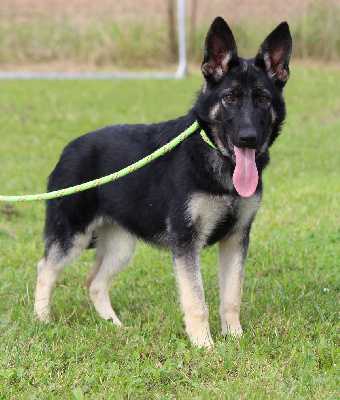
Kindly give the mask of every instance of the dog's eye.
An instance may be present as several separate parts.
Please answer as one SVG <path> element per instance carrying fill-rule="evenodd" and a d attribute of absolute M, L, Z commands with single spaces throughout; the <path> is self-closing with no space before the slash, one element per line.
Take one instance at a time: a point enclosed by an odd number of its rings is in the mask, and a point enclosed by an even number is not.
<path fill-rule="evenodd" d="M 266 103 L 268 100 L 268 96 L 264 95 L 262 95 L 261 97 L 260 95 L 259 102 L 262 103 Z"/>
<path fill-rule="evenodd" d="M 231 94 L 227 94 L 226 97 L 225 97 L 228 102 L 234 102 L 235 100 L 235 96 Z"/>

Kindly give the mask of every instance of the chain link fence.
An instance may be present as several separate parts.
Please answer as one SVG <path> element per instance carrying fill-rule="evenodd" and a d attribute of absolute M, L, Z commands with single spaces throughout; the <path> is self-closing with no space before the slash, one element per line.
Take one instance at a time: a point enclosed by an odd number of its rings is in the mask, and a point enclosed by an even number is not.
<path fill-rule="evenodd" d="M 168 70 L 174 68 L 177 61 L 177 32 L 176 0 L 122 0 L 0 0 L 0 70 L 5 71 L 27 70 L 86 71 L 99 69 L 113 71 L 131 70 L 136 71 L 148 69 L 155 70 Z M 291 26 L 294 42 L 294 57 L 311 57 L 326 61 L 339 61 L 339 2 L 335 0 L 325 0 L 321 2 L 310 0 L 288 0 L 281 2 L 274 0 L 263 0 L 259 2 L 240 0 L 186 0 L 187 57 L 190 65 L 199 65 L 203 53 L 204 39 L 208 28 L 213 19 L 219 15 L 225 18 L 232 28 L 238 44 L 240 54 L 247 57 L 252 57 L 266 35 L 282 21 L 287 20 Z"/>

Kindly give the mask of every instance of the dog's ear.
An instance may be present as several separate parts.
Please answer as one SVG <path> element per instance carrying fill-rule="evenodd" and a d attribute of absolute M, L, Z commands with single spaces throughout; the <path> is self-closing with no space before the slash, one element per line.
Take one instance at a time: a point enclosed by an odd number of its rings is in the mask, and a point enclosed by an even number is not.
<path fill-rule="evenodd" d="M 292 40 L 287 22 L 282 22 L 265 40 L 261 46 L 259 51 L 255 59 L 255 64 L 265 70 L 270 78 L 281 91 L 289 78 L 289 64 L 292 48 Z"/>
<path fill-rule="evenodd" d="M 216 83 L 228 72 L 228 68 L 231 61 L 238 61 L 236 42 L 235 41 L 231 30 L 223 18 L 217 17 L 213 22 L 208 32 L 205 43 L 205 48 L 204 59 L 201 68 L 203 74 L 207 81 L 211 83 Z"/>

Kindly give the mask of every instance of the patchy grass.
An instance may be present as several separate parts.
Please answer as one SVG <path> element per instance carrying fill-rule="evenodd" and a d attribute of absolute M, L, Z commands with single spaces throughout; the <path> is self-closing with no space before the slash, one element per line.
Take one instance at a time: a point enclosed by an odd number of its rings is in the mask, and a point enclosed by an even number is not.
<path fill-rule="evenodd" d="M 36 274 L 35 265 L 43 253 L 42 239 L 44 204 L 37 203 L 0 206 L 0 398 L 9 399 L 35 398 L 58 399 L 72 398 L 111 399 L 140 398 L 150 399 L 179 398 L 212 399 L 337 399 L 339 386 L 338 371 L 339 364 L 337 303 L 339 287 L 337 276 L 337 255 L 339 248 L 339 162 L 337 154 L 339 147 L 339 107 L 335 100 L 339 92 L 339 71 L 293 65 L 291 80 L 287 86 L 288 119 L 281 136 L 272 148 L 272 161 L 264 177 L 265 188 L 263 205 L 252 230 L 250 251 L 247 265 L 241 318 L 245 333 L 242 339 L 224 341 L 220 335 L 215 247 L 203 251 L 203 274 L 215 346 L 210 352 L 191 347 L 184 333 L 169 253 L 139 244 L 133 263 L 114 281 L 111 299 L 125 327 L 119 329 L 98 318 L 84 288 L 85 277 L 91 267 L 93 251 L 85 252 L 77 262 L 62 274 L 53 299 L 52 322 L 48 325 L 39 324 L 33 317 L 33 299 Z M 34 193 L 44 191 L 46 178 L 58 159 L 61 150 L 69 140 L 90 130 L 112 123 L 159 121 L 179 116 L 192 104 L 193 94 L 199 87 L 202 78 L 194 76 L 182 81 L 26 81 L 0 81 L 1 166 L 0 171 L 1 194 Z"/>

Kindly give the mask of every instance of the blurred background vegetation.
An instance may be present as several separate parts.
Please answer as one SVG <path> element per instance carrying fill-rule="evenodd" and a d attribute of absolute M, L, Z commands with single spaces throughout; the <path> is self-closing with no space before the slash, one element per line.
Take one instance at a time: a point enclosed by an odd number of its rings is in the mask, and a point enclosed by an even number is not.
<path fill-rule="evenodd" d="M 167 69 L 174 67 L 177 60 L 177 33 L 176 0 L 125 0 L 124 2 L 116 0 L 0 0 L 0 70 L 5 71 L 25 69 L 72 70 L 92 70 L 96 69 L 117 70 Z M 329 0 L 317 1 L 309 0 L 277 2 L 277 0 L 263 0 L 259 2 L 239 0 L 186 0 L 187 22 L 187 52 L 189 64 L 193 69 L 201 63 L 206 32 L 213 19 L 220 14 L 230 25 L 236 38 L 240 55 L 252 57 L 266 35 L 282 21 L 287 20 L 290 25 L 294 43 L 293 58 L 298 59 L 310 59 L 325 63 L 338 62 L 340 53 L 339 16 L 340 4 L 338 0 Z"/>

